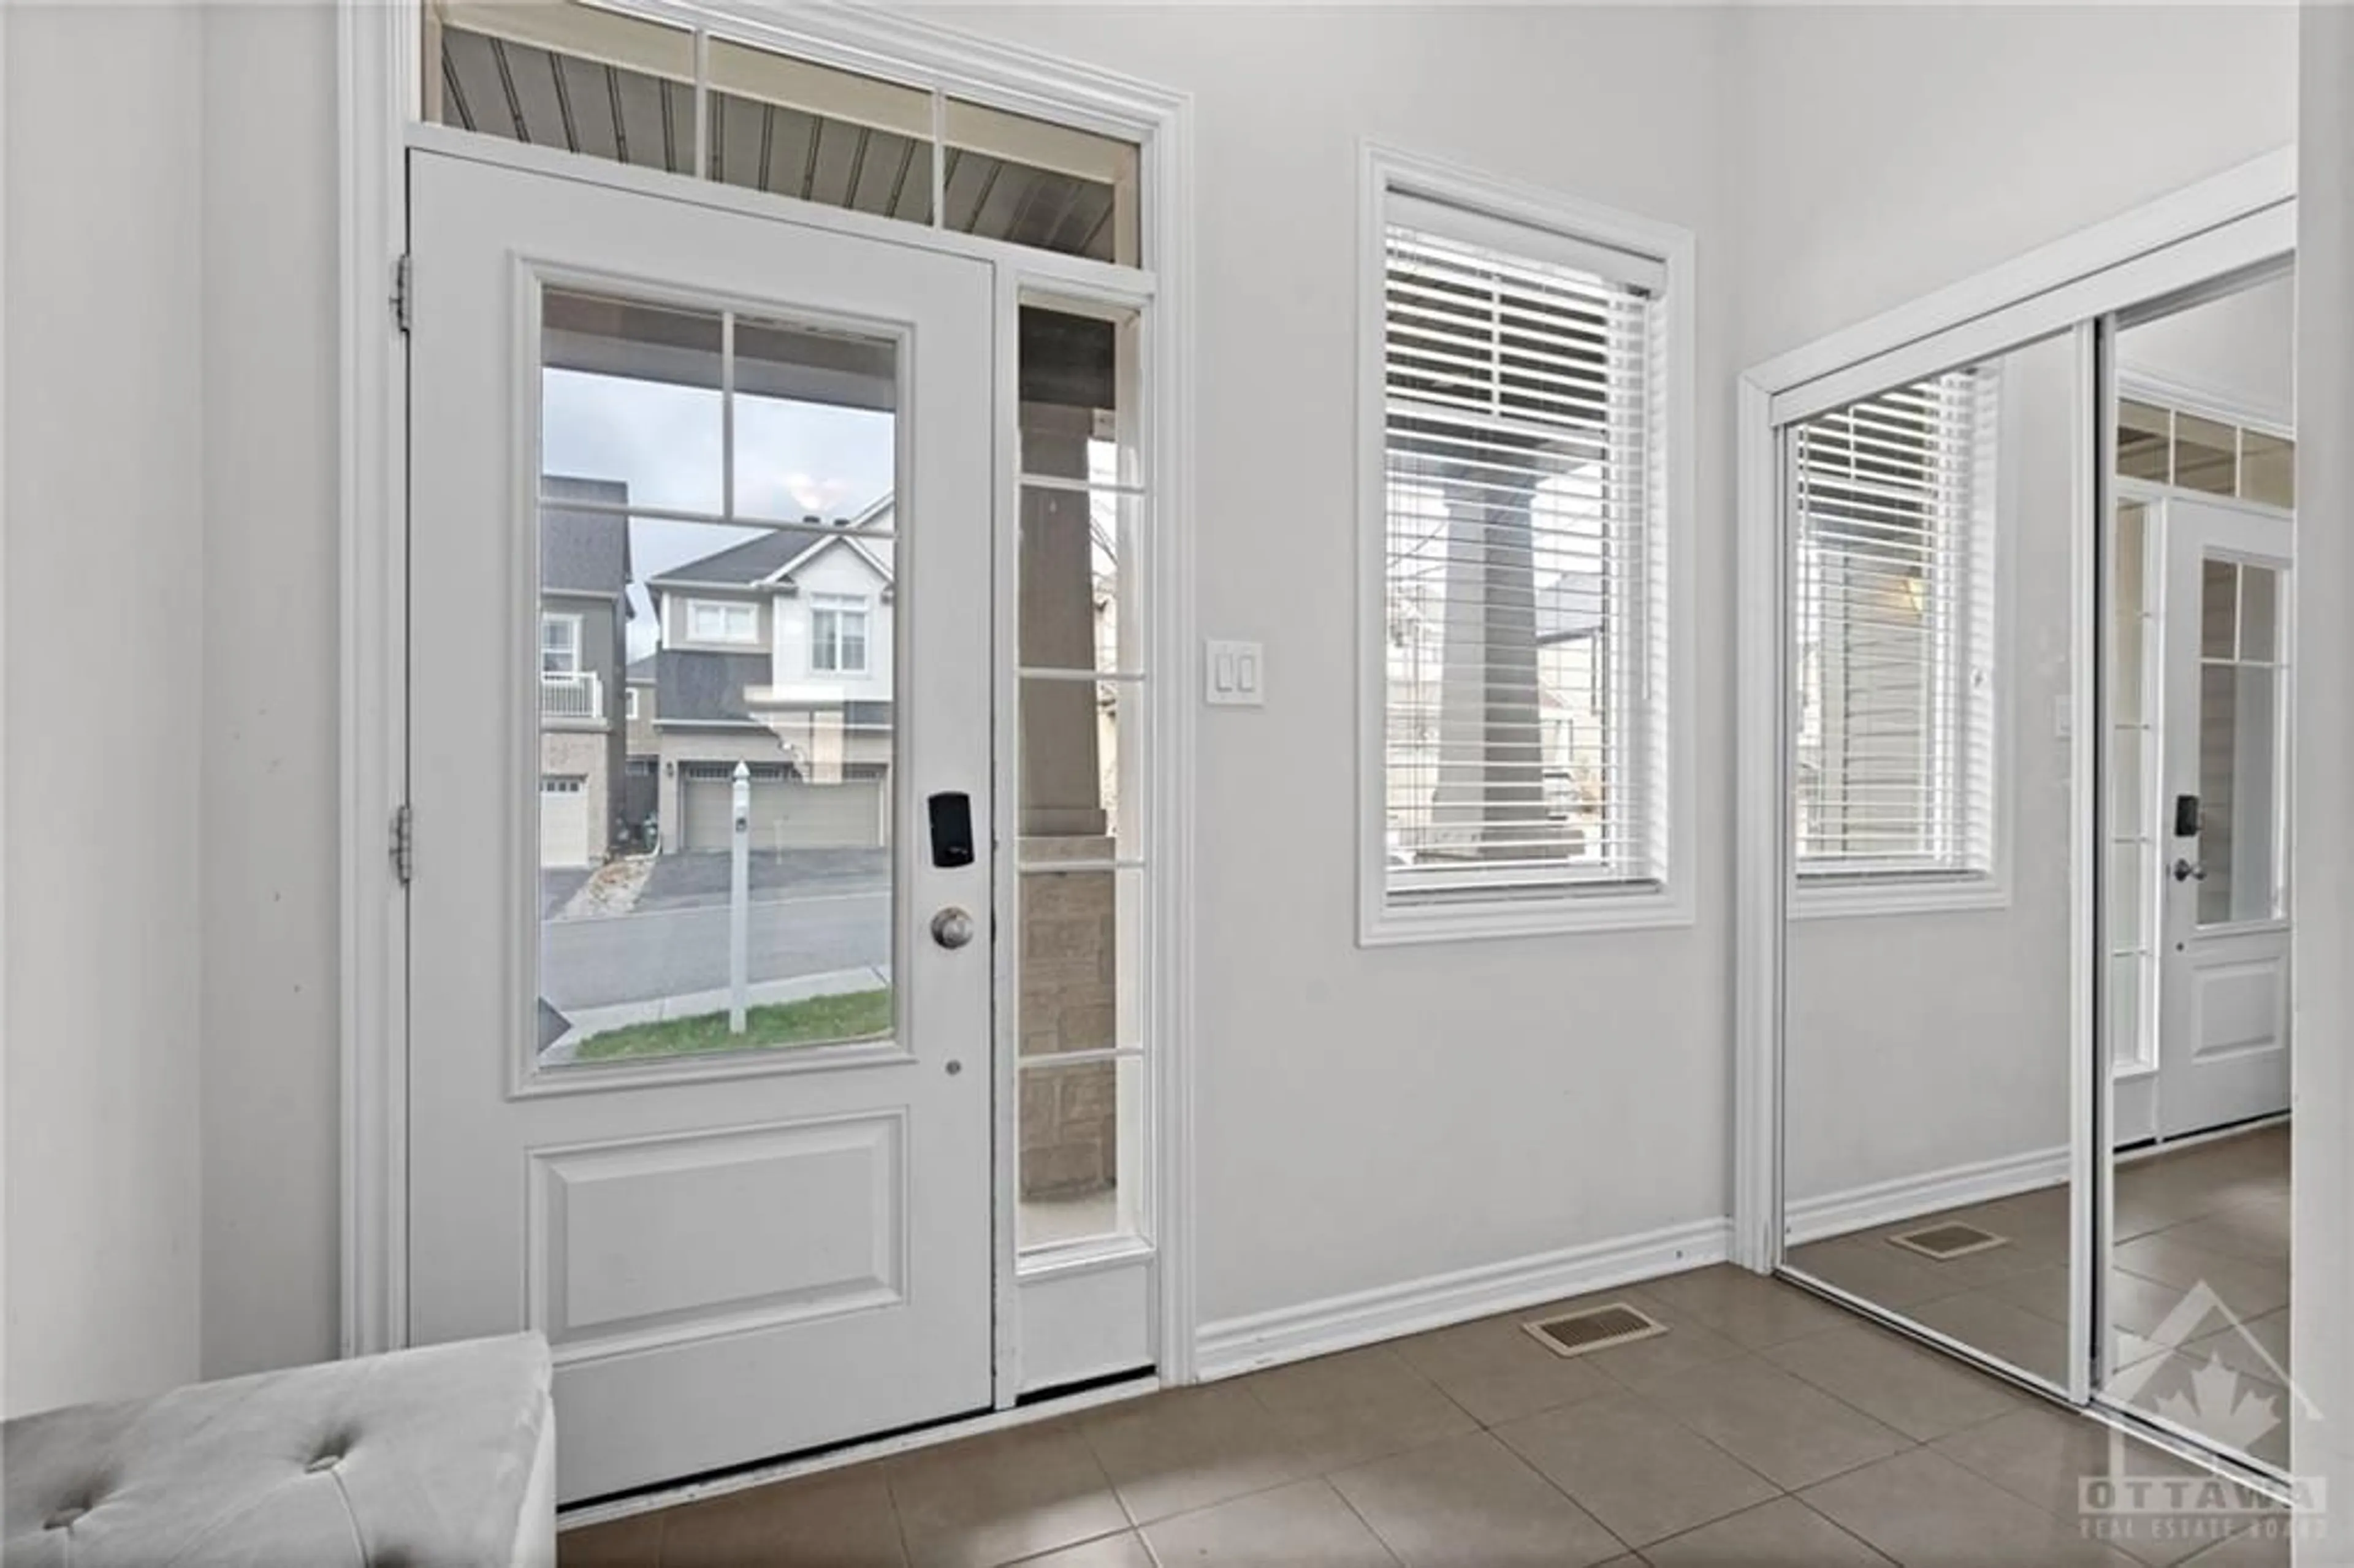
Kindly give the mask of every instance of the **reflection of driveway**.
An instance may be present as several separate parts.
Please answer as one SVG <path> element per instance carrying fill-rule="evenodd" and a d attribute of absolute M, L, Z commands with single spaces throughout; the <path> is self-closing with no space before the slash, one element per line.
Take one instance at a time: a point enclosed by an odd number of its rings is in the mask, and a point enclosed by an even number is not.
<path fill-rule="evenodd" d="M 888 887 L 889 852 L 883 849 L 814 849 L 750 853 L 748 859 L 749 896 L 756 901 L 852 893 L 878 893 Z M 730 855 L 724 852 L 667 853 L 658 856 L 633 907 L 637 912 L 726 904 L 730 895 Z"/>
<path fill-rule="evenodd" d="M 555 916 L 590 878 L 594 868 L 588 867 L 543 868 L 539 874 L 540 916 L 545 921 Z"/>

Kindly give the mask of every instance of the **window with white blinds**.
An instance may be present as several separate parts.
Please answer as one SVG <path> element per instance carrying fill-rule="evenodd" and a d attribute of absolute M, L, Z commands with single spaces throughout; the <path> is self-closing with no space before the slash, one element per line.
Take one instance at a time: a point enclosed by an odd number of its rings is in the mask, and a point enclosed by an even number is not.
<path fill-rule="evenodd" d="M 1941 374 L 1814 417 L 1790 429 L 1795 724 L 1793 795 L 1795 864 L 1802 880 L 1978 879 L 1994 864 L 1993 532 L 1998 376 L 1991 366 Z"/>
<path fill-rule="evenodd" d="M 1381 891 L 1385 910 L 1434 915 L 1661 889 L 1667 866 L 1664 487 L 1667 265 L 1661 259 L 1393 191 L 1384 196 L 1381 289 L 1384 614 Z"/>

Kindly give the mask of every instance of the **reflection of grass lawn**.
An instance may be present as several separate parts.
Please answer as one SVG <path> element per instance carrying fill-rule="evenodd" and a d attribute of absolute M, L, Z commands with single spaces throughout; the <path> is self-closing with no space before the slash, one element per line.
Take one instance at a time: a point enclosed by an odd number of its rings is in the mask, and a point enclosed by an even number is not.
<path fill-rule="evenodd" d="M 575 1059 L 585 1062 L 672 1056 L 861 1039 L 886 1033 L 892 1026 L 891 992 L 885 988 L 748 1008 L 745 1033 L 730 1033 L 726 1012 L 631 1025 L 595 1035 L 579 1043 Z"/>

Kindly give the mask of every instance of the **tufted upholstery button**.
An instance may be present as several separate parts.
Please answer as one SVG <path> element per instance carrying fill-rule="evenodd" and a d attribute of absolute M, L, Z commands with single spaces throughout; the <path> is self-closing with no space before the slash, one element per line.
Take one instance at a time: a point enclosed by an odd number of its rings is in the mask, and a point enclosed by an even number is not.
<path fill-rule="evenodd" d="M 85 1506 L 75 1505 L 62 1509 L 52 1514 L 43 1522 L 46 1530 L 57 1530 L 69 1529 L 87 1513 L 88 1510 Z"/>
<path fill-rule="evenodd" d="M 306 1473 L 318 1474 L 333 1469 L 341 1460 L 343 1456 L 339 1454 L 326 1454 L 314 1458 L 306 1466 Z"/>

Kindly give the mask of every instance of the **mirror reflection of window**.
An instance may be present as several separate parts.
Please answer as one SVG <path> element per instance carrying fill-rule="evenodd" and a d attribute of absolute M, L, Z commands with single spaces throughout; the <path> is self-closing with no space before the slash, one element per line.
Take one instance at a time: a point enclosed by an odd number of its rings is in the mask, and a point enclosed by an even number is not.
<path fill-rule="evenodd" d="M 1940 375 L 1812 418 L 1795 429 L 1791 447 L 1796 511 L 1792 571 L 1795 693 L 1794 860 L 1801 878 L 1983 874 L 1991 863 L 1993 465 L 1997 372 L 1986 366 Z"/>

